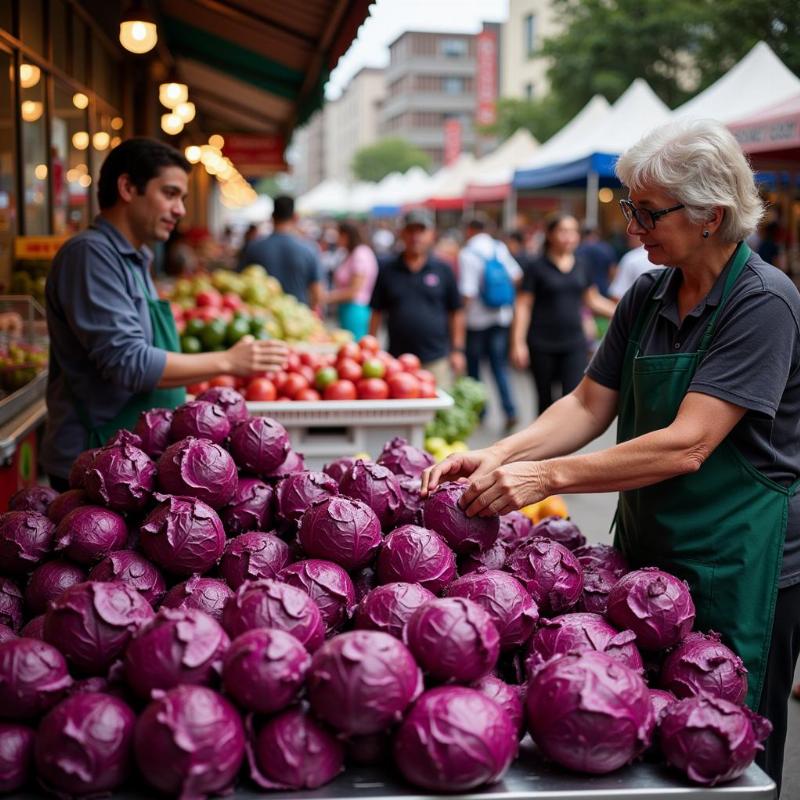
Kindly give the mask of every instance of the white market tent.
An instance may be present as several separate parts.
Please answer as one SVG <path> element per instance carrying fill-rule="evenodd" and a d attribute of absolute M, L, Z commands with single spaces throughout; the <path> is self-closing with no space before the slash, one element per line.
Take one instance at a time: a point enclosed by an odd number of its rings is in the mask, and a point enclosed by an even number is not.
<path fill-rule="evenodd" d="M 474 156 L 463 152 L 453 164 L 443 167 L 432 176 L 430 183 L 423 196 L 411 201 L 412 203 L 420 201 L 428 208 L 436 210 L 460 210 L 463 206 L 465 188 L 476 163 Z"/>
<path fill-rule="evenodd" d="M 348 187 L 340 181 L 333 179 L 327 179 L 297 199 L 296 206 L 298 213 L 308 215 L 339 214 L 348 210 L 349 194 Z"/>
<path fill-rule="evenodd" d="M 528 130 L 519 129 L 493 151 L 477 161 L 465 190 L 465 201 L 470 202 L 489 202 L 505 200 L 511 194 L 511 182 L 516 168 L 530 159 L 539 147 L 538 142 Z"/>
<path fill-rule="evenodd" d="M 393 216 L 399 213 L 399 208 L 401 204 L 398 199 L 399 194 L 407 179 L 407 173 L 391 172 L 376 184 L 372 199 L 371 211 L 373 216 Z"/>
<path fill-rule="evenodd" d="M 410 169 L 405 173 L 403 183 L 398 188 L 396 199 L 400 207 L 408 205 L 427 195 L 432 181 L 432 176 L 425 171 L 422 167 L 416 166 Z"/>

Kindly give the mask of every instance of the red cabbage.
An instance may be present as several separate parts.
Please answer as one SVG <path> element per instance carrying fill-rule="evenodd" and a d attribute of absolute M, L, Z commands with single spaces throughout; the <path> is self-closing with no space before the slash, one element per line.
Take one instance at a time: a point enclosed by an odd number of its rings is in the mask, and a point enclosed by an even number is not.
<path fill-rule="evenodd" d="M 228 452 L 219 445 L 204 439 L 188 437 L 168 447 L 157 462 L 158 482 L 161 489 L 166 493 L 172 495 L 195 497 L 215 509 L 219 509 L 230 503 L 235 494 L 238 481 L 236 465 Z"/>
<path fill-rule="evenodd" d="M 338 484 L 347 471 L 355 464 L 356 459 L 353 457 L 343 457 L 326 464 L 323 468 L 323 472 L 335 480 Z"/>
<path fill-rule="evenodd" d="M 395 525 L 402 503 L 402 496 L 397 477 L 388 469 L 372 462 L 358 459 L 340 480 L 339 489 L 343 495 L 363 502 L 373 510 L 385 530 Z"/>
<path fill-rule="evenodd" d="M 23 621 L 23 596 L 21 590 L 11 579 L 0 576 L 0 624 L 4 625 L 15 631 L 19 630 Z"/>
<path fill-rule="evenodd" d="M 378 464 L 385 467 L 396 475 L 419 480 L 424 470 L 436 464 L 434 458 L 428 453 L 410 444 L 403 437 L 395 437 L 384 445 L 384 447 L 377 460 Z"/>
<path fill-rule="evenodd" d="M 578 611 L 594 613 L 605 615 L 607 610 L 608 596 L 619 579 L 617 575 L 607 570 L 584 567 L 584 584 L 582 594 L 577 606 Z"/>
<path fill-rule="evenodd" d="M 524 713 L 521 687 L 509 684 L 493 675 L 489 674 L 474 683 L 473 687 L 487 697 L 493 700 L 505 710 L 511 722 L 517 739 L 521 739 L 524 731 Z"/>
<path fill-rule="evenodd" d="M 93 461 L 95 454 L 102 448 L 96 448 L 84 451 L 78 455 L 69 472 L 68 481 L 70 489 L 86 489 L 85 483 L 86 475 Z"/>
<path fill-rule="evenodd" d="M 3 718 L 18 721 L 35 717 L 55 705 L 62 697 L 72 681 L 63 655 L 53 646 L 45 642 L 31 638 L 20 638 L 0 644 L 0 714 Z"/>
<path fill-rule="evenodd" d="M 285 542 L 273 533 L 257 531 L 250 531 L 227 541 L 220 565 L 220 574 L 234 591 L 245 582 L 266 578 L 276 578 L 279 572 L 285 567 L 289 560 L 289 547 Z"/>
<path fill-rule="evenodd" d="M 252 417 L 235 425 L 230 438 L 230 450 L 237 465 L 244 471 L 259 475 L 270 473 L 282 465 L 290 449 L 288 433 L 284 427 L 276 421 L 265 417 Z"/>
<path fill-rule="evenodd" d="M 658 725 L 666 708 L 679 700 L 668 690 L 649 688 L 651 706 L 656 724 Z"/>
<path fill-rule="evenodd" d="M 304 471 L 306 469 L 303 455 L 292 450 L 290 448 L 283 461 L 275 468 L 262 473 L 264 478 L 276 481 L 287 476 L 295 473 Z"/>
<path fill-rule="evenodd" d="M 89 505 L 90 501 L 88 495 L 84 489 L 72 489 L 56 497 L 48 508 L 47 515 L 50 520 L 57 526 L 67 514 L 80 506 Z"/>
<path fill-rule="evenodd" d="M 239 478 L 237 489 L 229 505 L 221 510 L 220 516 L 228 535 L 235 535 L 249 531 L 268 530 L 272 527 L 273 519 L 272 505 L 273 501 L 273 488 L 257 478 Z"/>
<path fill-rule="evenodd" d="M 45 613 L 51 601 L 71 586 L 86 580 L 86 572 L 79 566 L 66 561 L 47 561 L 37 567 L 31 575 L 25 591 L 25 602 L 28 613 L 36 615 Z"/>
<path fill-rule="evenodd" d="M 381 631 L 402 640 L 406 626 L 410 618 L 419 608 L 435 598 L 434 594 L 419 584 L 398 582 L 379 586 L 369 591 L 358 604 L 355 620 L 355 628 Z"/>
<path fill-rule="evenodd" d="M 81 564 L 90 564 L 100 560 L 111 552 L 125 547 L 128 539 L 128 528 L 122 516 L 114 511 L 97 506 L 80 506 L 65 516 L 55 529 L 55 551 L 60 552 L 72 560 Z"/>
<path fill-rule="evenodd" d="M 485 550 L 491 547 L 499 536 L 499 517 L 467 516 L 458 503 L 466 490 L 466 483 L 447 482 L 438 486 L 423 503 L 422 516 L 424 526 L 433 530 L 442 536 L 448 544 L 457 554 L 462 555 L 477 550 Z"/>
<path fill-rule="evenodd" d="M 13 640 L 17 638 L 17 633 L 8 626 L 4 624 L 0 624 L 0 643 Z"/>
<path fill-rule="evenodd" d="M 319 559 L 308 559 L 296 562 L 284 568 L 278 576 L 279 580 L 303 590 L 314 600 L 318 607 L 327 633 L 335 631 L 351 618 L 356 606 L 356 597 L 353 583 L 347 572 L 341 567 L 333 562 Z"/>
<path fill-rule="evenodd" d="M 21 788 L 28 782 L 31 772 L 36 734 L 34 730 L 26 726 L 13 723 L 0 723 L 0 792 L 9 793 Z"/>
<path fill-rule="evenodd" d="M 55 530 L 54 524 L 42 513 L 34 511 L 18 510 L 0 515 L 0 571 L 9 574 L 23 574 L 32 570 L 48 553 L 52 547 Z"/>
<path fill-rule="evenodd" d="M 170 440 L 174 442 L 189 437 L 194 437 L 209 440 L 217 444 L 222 444 L 227 438 L 231 430 L 231 423 L 224 410 L 215 404 L 206 401 L 194 400 L 185 403 L 175 409 L 170 428 Z"/>
<path fill-rule="evenodd" d="M 155 488 L 156 478 L 156 465 L 143 450 L 128 444 L 121 444 L 103 447 L 95 455 L 91 465 L 86 472 L 85 489 L 93 502 L 107 506 L 113 510 L 124 513 L 140 510 L 148 504 Z"/>
<path fill-rule="evenodd" d="M 440 536 L 432 531 L 415 525 L 404 525 L 391 532 L 384 540 L 378 558 L 377 565 L 378 577 L 381 583 L 399 582 L 418 583 L 434 593 L 439 593 L 456 578 L 456 564 L 455 555 Z"/>
<path fill-rule="evenodd" d="M 172 587 L 164 598 L 161 607 L 174 608 L 196 609 L 205 612 L 221 623 L 224 606 L 228 599 L 233 596 L 233 592 L 225 582 L 214 578 L 206 578 L 195 575 L 187 580 Z"/>
<path fill-rule="evenodd" d="M 20 637 L 44 641 L 44 623 L 45 615 L 41 614 L 32 618 L 24 625 L 20 631 Z"/>
<path fill-rule="evenodd" d="M 398 476 L 398 484 L 400 489 L 401 501 L 401 505 L 396 515 L 396 525 L 419 524 L 421 520 L 422 508 L 423 500 L 421 496 L 421 480 L 409 478 L 402 476 Z"/>
<path fill-rule="evenodd" d="M 121 581 L 129 584 L 139 591 L 152 606 L 157 607 L 166 592 L 166 584 L 164 578 L 155 566 L 136 552 L 131 550 L 119 550 L 111 553 L 90 571 L 88 579 L 92 581 Z"/>
<path fill-rule="evenodd" d="M 628 563 L 621 551 L 609 545 L 603 544 L 587 544 L 577 548 L 574 552 L 584 569 L 604 570 L 612 573 L 619 577 L 628 572 Z"/>
<path fill-rule="evenodd" d="M 152 459 L 158 459 L 170 443 L 170 428 L 173 417 L 173 410 L 166 408 L 156 408 L 142 411 L 132 431 L 141 439 L 141 449 Z"/>
<path fill-rule="evenodd" d="M 290 529 L 298 523 L 303 514 L 311 505 L 315 501 L 339 494 L 338 486 L 335 481 L 323 472 L 303 471 L 288 476 L 281 479 L 276 486 L 275 495 L 276 515 L 283 527 Z"/>
<path fill-rule="evenodd" d="M 210 402 L 221 408 L 225 413 L 229 420 L 232 426 L 239 422 L 247 420 L 249 416 L 245 399 L 239 392 L 229 387 L 212 387 L 199 395 L 195 398 L 200 401 Z"/>
<path fill-rule="evenodd" d="M 466 555 L 460 557 L 458 564 L 458 570 L 461 575 L 482 570 L 500 570 L 504 569 L 508 553 L 507 546 L 499 538 L 493 545 L 485 550 L 479 551 L 474 551 Z"/>
<path fill-rule="evenodd" d="M 528 517 L 518 511 L 514 511 L 499 517 L 499 540 L 508 548 L 514 548 L 532 535 L 533 523 Z"/>
<path fill-rule="evenodd" d="M 548 538 L 561 544 L 572 551 L 587 544 L 586 539 L 575 523 L 559 516 L 549 516 L 539 521 L 532 529 L 531 536 L 535 538 L 539 537 Z"/>
<path fill-rule="evenodd" d="M 55 489 L 48 486 L 35 485 L 30 487 L 24 488 L 19 490 L 10 497 L 8 504 L 8 511 L 29 511 L 47 515 L 50 504 L 60 495 Z"/>

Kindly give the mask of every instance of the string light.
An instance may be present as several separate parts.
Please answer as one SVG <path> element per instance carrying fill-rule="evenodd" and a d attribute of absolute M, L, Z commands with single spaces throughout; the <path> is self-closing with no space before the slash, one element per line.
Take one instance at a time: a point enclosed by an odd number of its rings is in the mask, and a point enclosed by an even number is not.
<path fill-rule="evenodd" d="M 90 140 L 89 133 L 85 131 L 76 131 L 73 135 L 71 140 L 74 148 L 78 150 L 85 150 L 88 148 Z"/>
<path fill-rule="evenodd" d="M 72 102 L 76 109 L 82 110 L 87 108 L 89 103 L 89 99 L 87 95 L 81 92 L 78 92 L 73 95 Z"/>

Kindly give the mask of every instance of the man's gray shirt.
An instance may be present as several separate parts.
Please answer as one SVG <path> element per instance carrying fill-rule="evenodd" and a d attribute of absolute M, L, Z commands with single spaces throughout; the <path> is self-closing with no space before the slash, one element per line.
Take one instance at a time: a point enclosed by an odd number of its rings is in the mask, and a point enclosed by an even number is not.
<path fill-rule="evenodd" d="M 708 394 L 748 410 L 730 434 L 732 442 L 747 460 L 770 479 L 787 486 L 800 477 L 800 294 L 788 276 L 752 253 L 717 319 L 716 331 L 706 356 L 700 363 L 687 391 Z M 644 356 L 696 351 L 712 313 L 720 302 L 729 264 L 718 278 L 708 296 L 680 322 L 676 295 L 682 278 L 680 271 L 670 268 L 656 295 L 663 302 L 649 331 L 644 331 L 640 349 Z M 640 277 L 621 300 L 608 331 L 587 370 L 588 376 L 602 385 L 618 391 L 627 341 L 638 313 L 662 270 L 653 270 Z M 791 499 L 780 584 L 781 588 L 800 582 L 800 492 Z"/>
<path fill-rule="evenodd" d="M 97 217 L 92 226 L 67 241 L 53 260 L 46 287 L 47 320 L 50 338 L 50 358 L 47 394 L 48 415 L 41 460 L 47 473 L 66 478 L 74 458 L 86 448 L 88 434 L 74 407 L 74 397 L 81 402 L 93 427 L 106 423 L 117 415 L 134 394 L 150 391 L 159 384 L 166 362 L 166 351 L 152 347 L 152 330 L 146 298 L 142 290 L 142 282 L 156 298 L 155 288 L 149 275 L 150 253 L 145 246 L 138 252 L 115 227 L 102 217 Z"/>

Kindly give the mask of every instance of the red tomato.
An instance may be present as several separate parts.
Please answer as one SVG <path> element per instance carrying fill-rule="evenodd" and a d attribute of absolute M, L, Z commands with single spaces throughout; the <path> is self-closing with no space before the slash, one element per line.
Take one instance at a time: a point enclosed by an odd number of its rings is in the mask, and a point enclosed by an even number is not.
<path fill-rule="evenodd" d="M 186 387 L 187 393 L 196 396 L 207 390 L 210 386 L 209 382 L 204 382 L 193 384 Z"/>
<path fill-rule="evenodd" d="M 389 358 L 384 360 L 384 363 L 386 368 L 384 378 L 388 380 L 392 376 L 397 374 L 403 372 L 403 367 L 399 360 L 389 356 Z"/>
<path fill-rule="evenodd" d="M 340 347 L 337 353 L 337 359 L 340 360 L 347 358 L 351 359 L 359 363 L 364 359 L 360 348 L 355 342 L 347 342 Z"/>
<path fill-rule="evenodd" d="M 278 395 L 276 402 L 291 402 L 292 400 L 293 399 L 284 395 L 280 395 L 279 397 Z"/>
<path fill-rule="evenodd" d="M 297 372 L 301 364 L 299 355 L 295 352 L 290 352 L 287 358 L 286 363 L 286 368 L 287 372 Z"/>
<path fill-rule="evenodd" d="M 176 319 L 175 321 L 176 329 L 179 334 L 183 334 L 185 330 L 186 326 L 186 321 L 183 319 Z"/>
<path fill-rule="evenodd" d="M 267 402 L 274 401 L 277 397 L 277 391 L 274 384 L 268 378 L 256 378 L 251 381 L 247 387 L 245 397 L 247 401 Z"/>
<path fill-rule="evenodd" d="M 300 390 L 294 397 L 294 401 L 307 401 L 316 402 L 321 400 L 319 392 L 311 387 Z"/>
<path fill-rule="evenodd" d="M 316 373 L 315 369 L 310 366 L 304 364 L 299 367 L 297 373 L 305 377 L 309 384 L 310 385 L 314 383 Z"/>
<path fill-rule="evenodd" d="M 211 387 L 223 387 L 236 388 L 237 382 L 237 378 L 232 375 L 219 375 L 209 382 Z"/>
<path fill-rule="evenodd" d="M 434 384 L 429 382 L 424 382 L 420 381 L 420 398 L 433 399 L 437 397 L 436 388 Z"/>
<path fill-rule="evenodd" d="M 429 371 L 424 369 L 420 369 L 416 371 L 416 377 L 422 382 L 432 383 L 435 385 L 436 381 L 435 376 Z"/>
<path fill-rule="evenodd" d="M 360 338 L 359 343 L 358 343 L 362 350 L 375 354 L 380 350 L 380 343 L 376 337 L 370 335 L 366 335 Z"/>
<path fill-rule="evenodd" d="M 358 398 L 356 387 L 352 381 L 348 380 L 340 379 L 326 387 L 323 393 L 323 397 L 325 401 L 336 400 L 354 400 Z"/>
<path fill-rule="evenodd" d="M 389 398 L 389 388 L 386 381 L 380 378 L 364 378 L 358 381 L 357 386 L 358 398 L 365 400 L 382 400 Z"/>
<path fill-rule="evenodd" d="M 335 366 L 338 374 L 341 379 L 353 382 L 358 381 L 362 376 L 362 368 L 360 364 L 352 359 L 348 358 L 340 358 Z"/>
<path fill-rule="evenodd" d="M 216 307 L 211 307 L 207 306 L 196 309 L 196 317 L 200 319 L 204 322 L 209 322 L 215 319 L 219 316 L 220 312 Z"/>
<path fill-rule="evenodd" d="M 205 307 L 220 308 L 222 305 L 222 296 L 215 290 L 206 290 L 198 293 L 195 298 L 195 302 L 198 307 Z"/>
<path fill-rule="evenodd" d="M 318 368 L 319 360 L 319 355 L 309 352 L 305 351 L 299 354 L 299 358 L 302 365 L 310 366 L 316 370 Z"/>
<path fill-rule="evenodd" d="M 420 360 L 416 355 L 409 353 L 405 353 L 397 358 L 405 371 L 413 373 L 417 371 L 421 368 L 421 364 Z"/>
<path fill-rule="evenodd" d="M 185 319 L 185 312 L 182 306 L 176 303 L 172 302 L 170 306 L 171 311 L 175 320 L 178 321 Z"/>
<path fill-rule="evenodd" d="M 389 394 L 392 399 L 413 399 L 420 397 L 420 383 L 418 379 L 412 375 L 406 372 L 401 372 L 388 379 Z"/>
<path fill-rule="evenodd" d="M 297 373 L 290 373 L 287 378 L 282 387 L 282 393 L 294 399 L 298 392 L 309 387 L 309 382 L 304 375 Z"/>
<path fill-rule="evenodd" d="M 227 292 L 222 295 L 222 303 L 223 307 L 234 311 L 242 307 L 243 301 L 240 296 L 233 292 Z"/>

